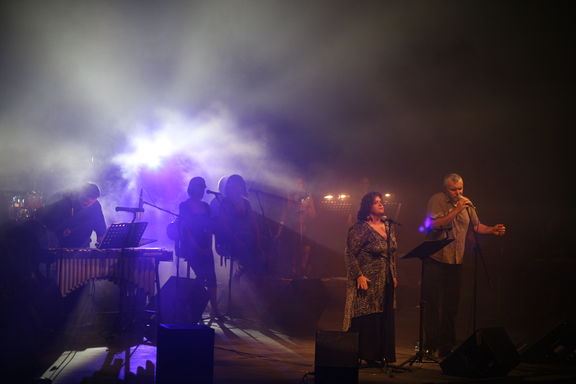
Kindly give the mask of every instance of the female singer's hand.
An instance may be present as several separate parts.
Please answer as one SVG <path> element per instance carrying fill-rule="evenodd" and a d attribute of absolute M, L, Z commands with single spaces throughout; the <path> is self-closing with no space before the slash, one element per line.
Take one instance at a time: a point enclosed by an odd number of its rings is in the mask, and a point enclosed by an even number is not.
<path fill-rule="evenodd" d="M 367 290 L 368 288 L 368 283 L 372 281 L 366 277 L 362 275 L 357 278 L 357 287 L 358 289 Z"/>
<path fill-rule="evenodd" d="M 398 286 L 398 280 L 397 278 L 393 278 L 393 286 L 395 290 Z"/>

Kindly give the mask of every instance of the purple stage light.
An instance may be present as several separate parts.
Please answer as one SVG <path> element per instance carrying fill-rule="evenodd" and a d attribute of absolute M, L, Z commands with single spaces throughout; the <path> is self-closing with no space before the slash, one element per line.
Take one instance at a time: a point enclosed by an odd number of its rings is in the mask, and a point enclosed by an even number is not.
<path fill-rule="evenodd" d="M 432 219 L 428 217 L 427 217 L 424 222 L 424 225 L 419 227 L 419 231 L 421 232 L 424 232 L 430 230 L 432 227 Z"/>

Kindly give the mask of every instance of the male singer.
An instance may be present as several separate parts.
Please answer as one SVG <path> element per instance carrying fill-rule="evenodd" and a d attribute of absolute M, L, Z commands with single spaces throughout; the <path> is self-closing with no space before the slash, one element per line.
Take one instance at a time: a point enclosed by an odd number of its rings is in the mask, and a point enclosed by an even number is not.
<path fill-rule="evenodd" d="M 425 304 L 424 311 L 424 348 L 440 358 L 445 357 L 455 345 L 455 319 L 457 314 L 460 297 L 462 266 L 468 230 L 473 230 L 479 234 L 489 234 L 500 236 L 505 235 L 506 227 L 502 224 L 497 224 L 493 226 L 486 226 L 480 222 L 473 204 L 470 199 L 463 196 L 464 188 L 464 182 L 460 175 L 453 173 L 444 177 L 443 192 L 436 193 L 430 199 L 427 206 L 427 240 L 438 240 L 450 237 L 455 240 L 432 256 L 424 260 L 423 264 L 422 299 Z"/>

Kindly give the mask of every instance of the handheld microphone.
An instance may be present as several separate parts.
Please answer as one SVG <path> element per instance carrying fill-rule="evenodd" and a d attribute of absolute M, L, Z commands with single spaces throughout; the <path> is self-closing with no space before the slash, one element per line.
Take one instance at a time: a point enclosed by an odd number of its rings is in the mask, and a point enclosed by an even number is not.
<path fill-rule="evenodd" d="M 207 189 L 206 192 L 208 194 L 217 195 L 215 196 L 219 195 L 223 195 L 221 194 L 223 193 L 217 192 L 210 190 Z"/>
<path fill-rule="evenodd" d="M 475 209 L 477 208 L 471 203 L 466 203 L 465 206 L 468 207 Z M 463 198 L 465 197 L 462 195 L 458 195 L 458 200 L 462 199 Z"/>

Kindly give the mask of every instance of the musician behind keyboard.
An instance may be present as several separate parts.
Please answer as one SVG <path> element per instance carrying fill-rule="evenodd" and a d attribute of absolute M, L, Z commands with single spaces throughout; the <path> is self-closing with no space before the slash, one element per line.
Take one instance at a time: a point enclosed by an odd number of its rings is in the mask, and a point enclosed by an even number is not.
<path fill-rule="evenodd" d="M 47 227 L 47 229 L 53 232 L 58 242 L 55 246 L 65 248 L 89 248 L 92 232 L 96 232 L 97 238 L 97 242 L 101 242 L 106 230 L 106 225 L 101 206 L 98 200 L 100 196 L 100 188 L 95 184 L 91 183 L 87 183 L 76 190 L 66 194 L 59 200 L 39 210 L 37 217 L 39 221 Z"/>

